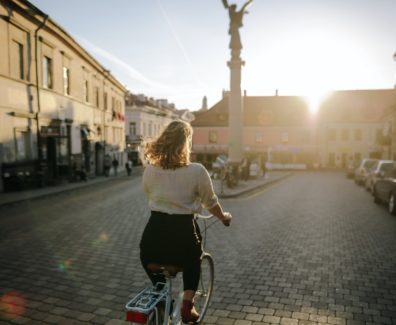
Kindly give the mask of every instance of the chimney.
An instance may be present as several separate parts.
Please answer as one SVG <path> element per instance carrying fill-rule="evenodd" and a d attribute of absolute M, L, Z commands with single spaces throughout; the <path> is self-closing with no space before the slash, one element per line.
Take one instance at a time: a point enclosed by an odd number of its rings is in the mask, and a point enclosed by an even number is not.
<path fill-rule="evenodd" d="M 204 96 L 202 102 L 202 108 L 200 109 L 204 110 L 207 110 L 207 98 L 208 97 Z"/>
<path fill-rule="evenodd" d="M 222 92 L 222 97 L 223 99 L 229 96 L 230 92 L 223 89 Z"/>
<path fill-rule="evenodd" d="M 245 88 L 244 93 L 244 97 L 248 96 L 247 95 L 247 92 Z"/>
<path fill-rule="evenodd" d="M 275 92 L 275 96 L 278 96 L 278 89 L 276 89 Z"/>

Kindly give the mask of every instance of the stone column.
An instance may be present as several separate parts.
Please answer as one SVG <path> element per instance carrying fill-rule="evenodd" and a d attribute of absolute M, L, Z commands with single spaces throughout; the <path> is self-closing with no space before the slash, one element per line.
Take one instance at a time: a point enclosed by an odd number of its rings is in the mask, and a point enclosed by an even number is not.
<path fill-rule="evenodd" d="M 245 62 L 239 56 L 233 56 L 228 63 L 230 70 L 230 90 L 228 106 L 229 110 L 229 141 L 228 152 L 229 162 L 233 164 L 239 164 L 243 157 L 243 106 L 241 92 L 241 69 Z"/>

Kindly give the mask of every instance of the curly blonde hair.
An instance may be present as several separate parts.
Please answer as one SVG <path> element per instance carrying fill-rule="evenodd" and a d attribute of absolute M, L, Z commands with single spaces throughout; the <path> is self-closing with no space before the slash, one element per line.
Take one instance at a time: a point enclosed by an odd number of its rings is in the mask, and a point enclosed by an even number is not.
<path fill-rule="evenodd" d="M 146 143 L 144 150 L 144 158 L 149 164 L 162 167 L 164 169 L 174 169 L 186 166 L 190 163 L 190 159 L 192 136 L 192 128 L 189 123 L 179 120 L 170 123 L 158 138 L 154 141 Z"/>

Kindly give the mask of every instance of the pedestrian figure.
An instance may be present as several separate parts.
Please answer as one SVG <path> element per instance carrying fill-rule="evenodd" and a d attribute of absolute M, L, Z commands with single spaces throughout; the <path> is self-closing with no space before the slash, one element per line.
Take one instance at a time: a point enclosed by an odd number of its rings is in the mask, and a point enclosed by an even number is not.
<path fill-rule="evenodd" d="M 132 171 L 133 163 L 129 158 L 125 164 L 125 167 L 127 171 L 127 175 L 130 176 Z"/>
<path fill-rule="evenodd" d="M 111 163 L 111 158 L 109 154 L 106 154 L 104 158 L 104 173 L 106 177 L 108 177 L 110 173 Z"/>
<path fill-rule="evenodd" d="M 266 177 L 266 163 L 265 159 L 262 159 L 261 161 L 261 165 L 262 173 L 263 177 Z"/>
<path fill-rule="evenodd" d="M 243 158 L 241 165 L 242 178 L 245 182 L 246 181 L 249 179 L 249 174 L 250 164 L 249 160 L 245 157 L 246 158 Z"/>
<path fill-rule="evenodd" d="M 112 164 L 114 171 L 114 175 L 117 176 L 118 174 L 118 169 L 119 163 L 115 156 L 114 155 L 114 160 L 113 158 Z"/>

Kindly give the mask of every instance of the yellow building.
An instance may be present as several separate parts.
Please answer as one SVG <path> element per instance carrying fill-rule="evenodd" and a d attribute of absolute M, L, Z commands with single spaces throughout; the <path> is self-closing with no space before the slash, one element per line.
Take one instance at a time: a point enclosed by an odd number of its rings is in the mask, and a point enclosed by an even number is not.
<path fill-rule="evenodd" d="M 80 46 L 65 30 L 39 9 L 26 0 L 5 0 L 0 3 L 0 160 L 2 179 L 0 186 L 7 190 L 30 186 L 40 186 L 64 180 L 76 180 L 82 171 L 88 175 L 102 174 L 105 155 L 109 155 L 112 160 L 115 156 L 123 167 L 125 143 L 124 130 L 125 100 L 126 89 L 114 76 Z"/>

